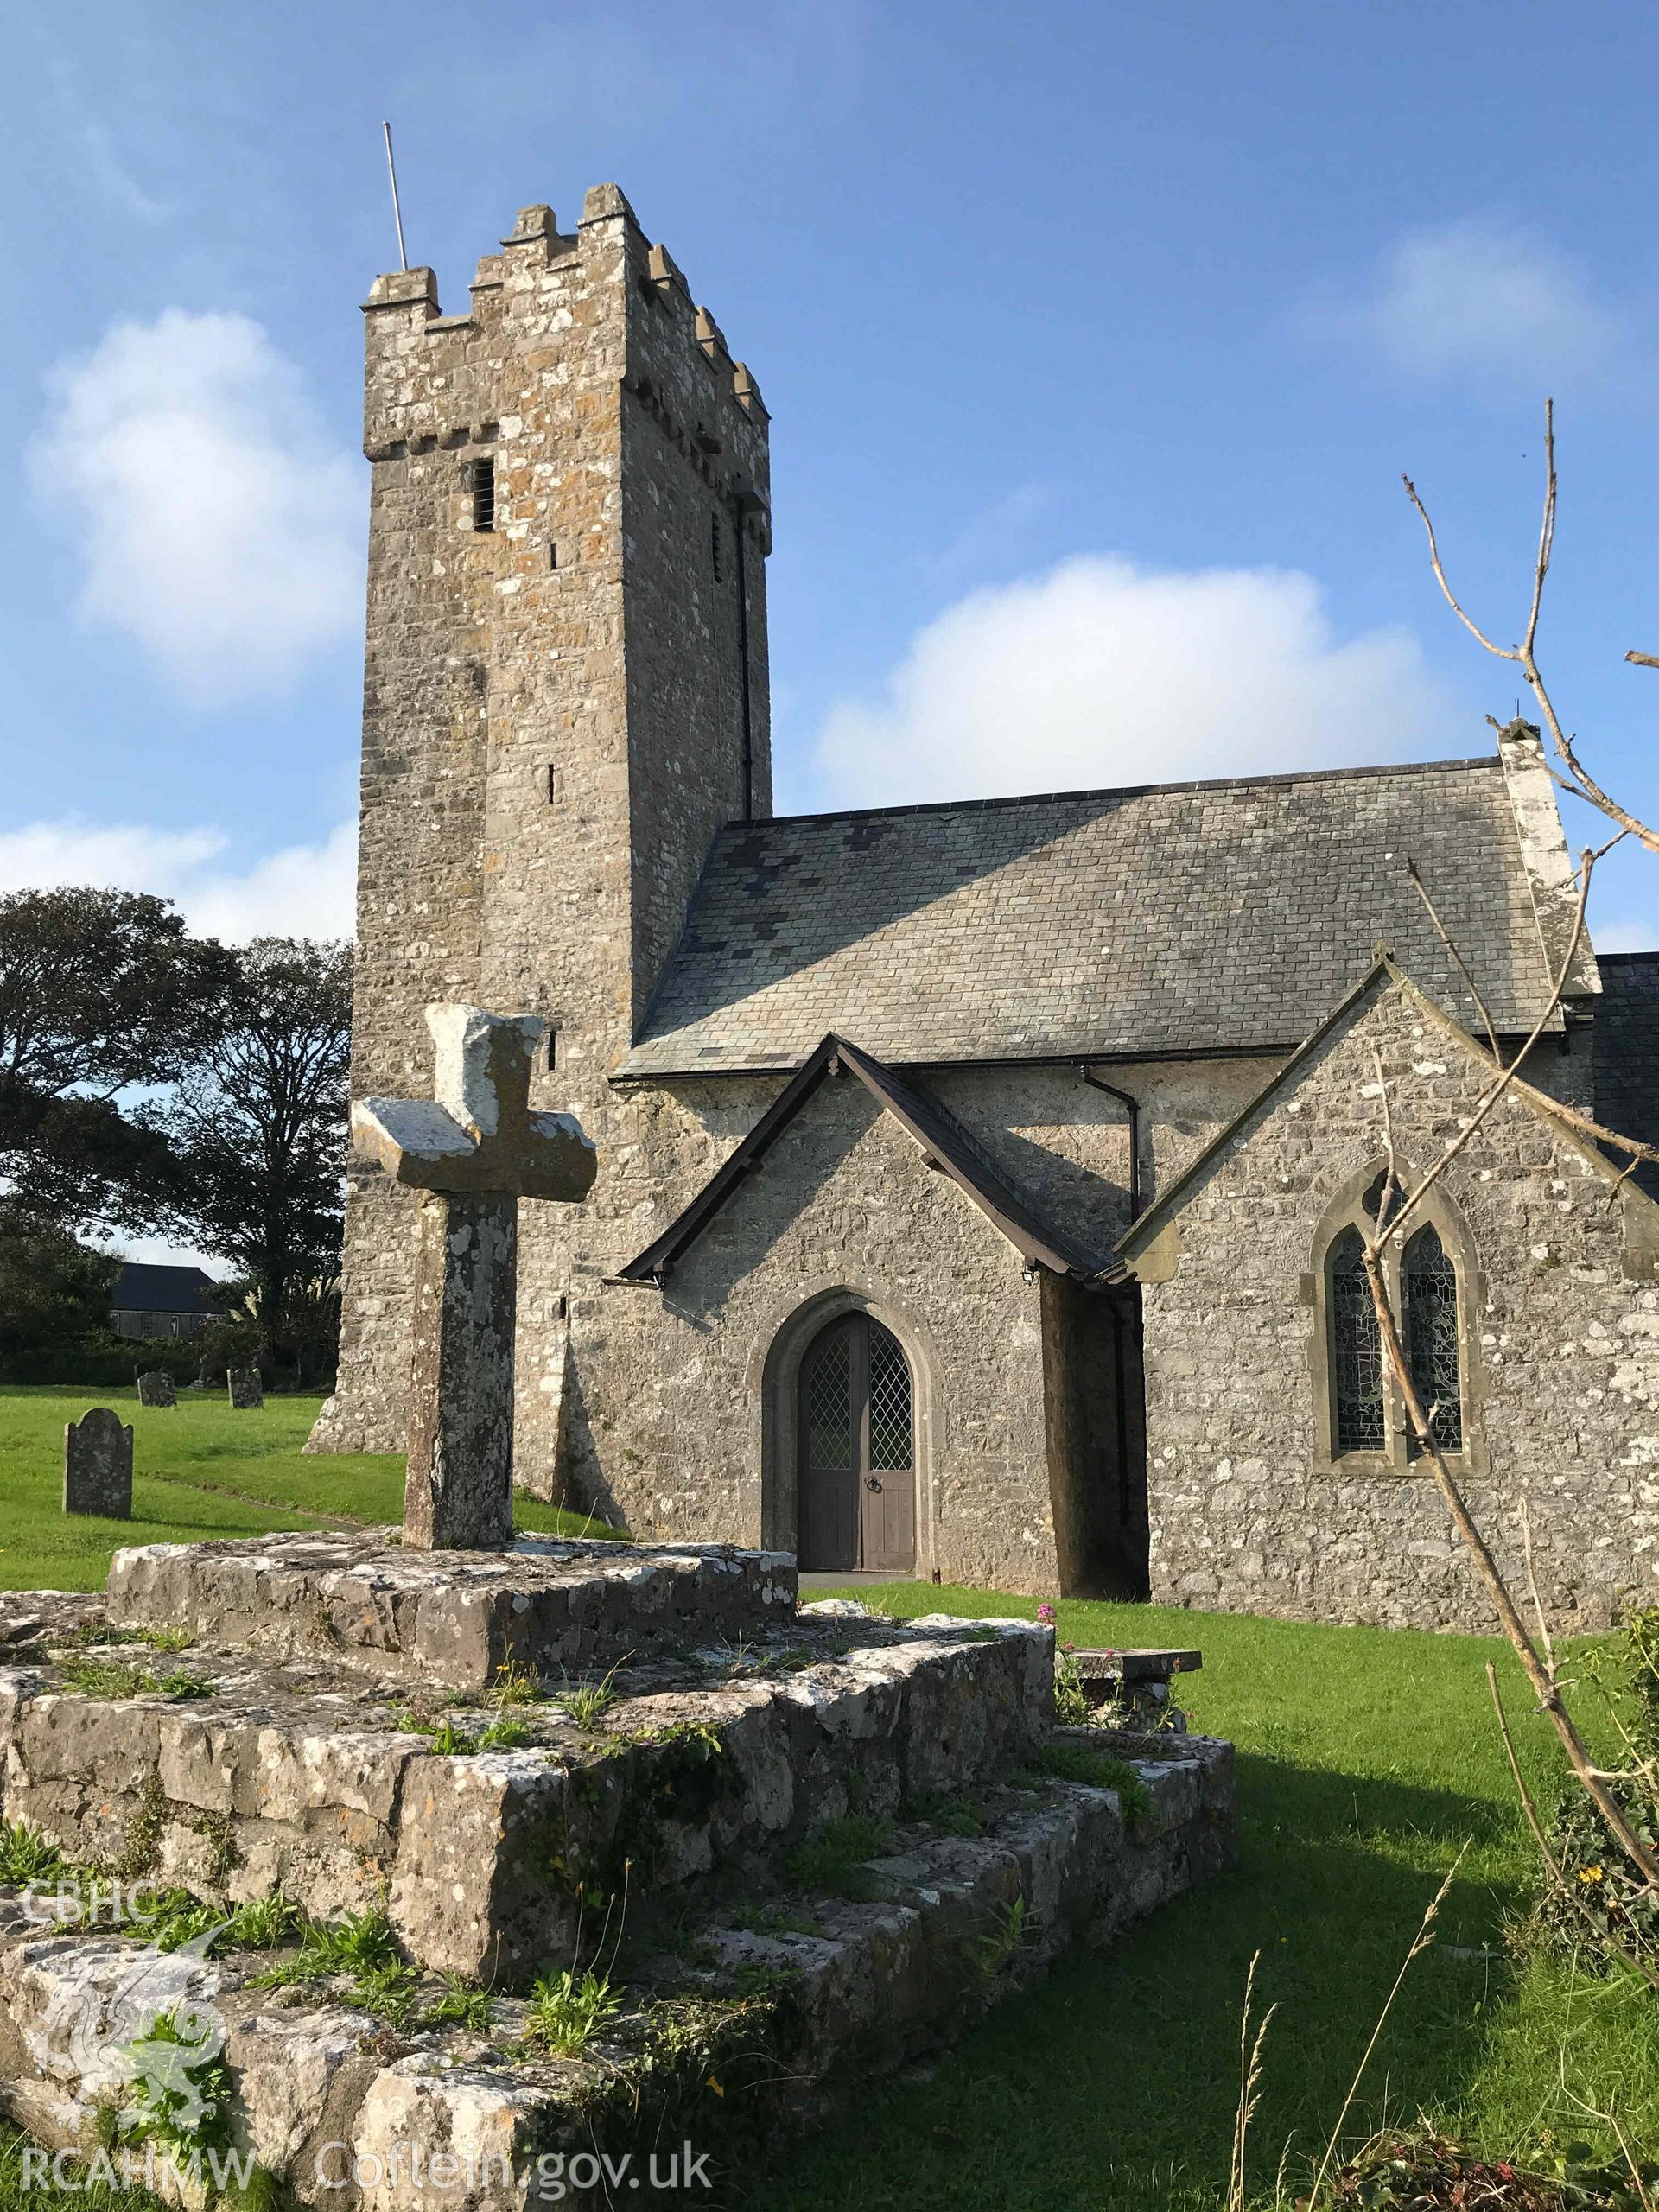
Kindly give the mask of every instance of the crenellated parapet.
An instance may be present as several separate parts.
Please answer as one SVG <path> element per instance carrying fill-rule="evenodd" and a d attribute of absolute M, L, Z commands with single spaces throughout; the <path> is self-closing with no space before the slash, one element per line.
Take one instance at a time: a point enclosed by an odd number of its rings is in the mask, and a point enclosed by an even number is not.
<path fill-rule="evenodd" d="M 694 302 L 687 279 L 664 245 L 649 244 L 621 190 L 607 183 L 590 189 L 575 231 L 562 232 L 552 207 L 538 203 L 522 209 L 499 251 L 480 258 L 466 314 L 442 313 L 435 272 L 426 267 L 378 276 L 364 305 L 367 327 L 364 451 L 372 461 L 493 448 L 512 415 L 506 387 L 520 364 L 528 375 L 520 396 L 531 406 L 552 385 L 575 402 L 609 386 L 624 389 L 704 486 L 728 501 L 760 553 L 769 550 L 768 411 L 747 365 L 733 357 L 714 315 Z"/>

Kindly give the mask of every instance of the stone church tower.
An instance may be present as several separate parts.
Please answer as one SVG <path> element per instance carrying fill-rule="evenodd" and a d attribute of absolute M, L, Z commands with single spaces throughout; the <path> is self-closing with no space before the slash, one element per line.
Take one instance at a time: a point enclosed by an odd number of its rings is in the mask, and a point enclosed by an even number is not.
<path fill-rule="evenodd" d="M 425 1004 L 455 1000 L 542 1015 L 550 1027 L 533 1104 L 575 1110 L 601 1149 L 601 1182 L 590 1207 L 525 1206 L 522 1250 L 519 1479 L 551 1489 L 574 1275 L 595 1278 L 628 1256 L 634 1106 L 612 1096 L 607 1077 L 638 1033 L 718 830 L 771 813 L 765 561 L 769 547 L 767 416 L 755 385 L 664 247 L 649 245 L 620 189 L 594 188 L 572 232 L 543 205 L 524 209 L 500 251 L 480 259 L 466 314 L 441 314 L 430 269 L 378 277 L 366 302 L 365 454 L 372 463 L 353 1095 L 424 1093 L 432 1078 Z M 355 1169 L 348 1203 L 340 1382 L 308 1448 L 397 1451 L 404 1445 L 412 1227 L 406 1195 Z"/>

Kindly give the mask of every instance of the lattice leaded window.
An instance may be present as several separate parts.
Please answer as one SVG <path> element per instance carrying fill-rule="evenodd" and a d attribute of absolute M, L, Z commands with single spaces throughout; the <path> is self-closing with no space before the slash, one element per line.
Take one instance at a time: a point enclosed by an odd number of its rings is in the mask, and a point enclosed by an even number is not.
<path fill-rule="evenodd" d="M 873 1471 L 909 1471 L 912 1465 L 912 1392 L 909 1368 L 902 1349 L 889 1332 L 879 1323 L 872 1321 L 869 1332 L 869 1388 L 870 1464 Z"/>
<path fill-rule="evenodd" d="M 1363 1244 L 1358 1230 L 1350 1227 L 1339 1238 L 1332 1255 L 1329 1276 L 1330 1351 L 1336 1452 L 1380 1451 L 1385 1447 L 1384 1402 L 1381 1347 L 1376 1316 L 1363 1262 Z"/>
<path fill-rule="evenodd" d="M 817 1347 L 808 1383 L 808 1440 L 810 1465 L 826 1470 L 851 1466 L 855 1454 L 851 1334 L 844 1326 L 828 1335 Z"/>
<path fill-rule="evenodd" d="M 1413 1383 L 1435 1441 L 1444 1452 L 1461 1449 L 1462 1437 L 1456 1270 L 1434 1228 L 1425 1225 L 1408 1243 L 1402 1268 L 1402 1302 L 1408 1357 Z M 1414 1452 L 1420 1448 L 1414 1436 L 1410 1444 Z"/>

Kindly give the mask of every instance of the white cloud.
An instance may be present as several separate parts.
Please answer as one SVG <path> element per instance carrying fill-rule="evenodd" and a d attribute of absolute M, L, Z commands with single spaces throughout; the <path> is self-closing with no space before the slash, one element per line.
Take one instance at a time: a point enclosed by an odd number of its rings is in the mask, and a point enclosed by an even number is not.
<path fill-rule="evenodd" d="M 1626 340 L 1617 312 L 1595 298 L 1586 274 L 1570 259 L 1533 232 L 1487 220 L 1469 219 L 1405 234 L 1387 257 L 1367 295 L 1355 303 L 1310 310 L 1309 323 L 1339 334 L 1405 376 L 1436 380 L 1458 378 L 1516 385 L 1533 393 L 1581 384 L 1615 366 Z"/>
<path fill-rule="evenodd" d="M 973 593 L 923 628 L 878 697 L 840 702 L 825 716 L 816 747 L 817 781 L 825 806 L 899 803 L 1375 763 L 1458 752 L 1463 728 L 1408 631 L 1389 626 L 1338 640 L 1312 577 L 1279 569 L 1148 572 L 1120 557 L 1072 558 L 1041 576 Z"/>
<path fill-rule="evenodd" d="M 363 491 L 353 460 L 326 435 L 297 370 L 258 324 L 240 315 L 168 309 L 150 323 L 118 322 L 92 352 L 50 372 L 51 415 L 29 455 L 40 504 L 73 535 L 82 563 L 81 613 L 134 637 L 184 699 L 207 707 L 285 690 L 316 655 L 357 632 L 361 620 Z"/>
<path fill-rule="evenodd" d="M 354 929 L 355 824 L 344 823 L 320 844 L 294 846 L 237 867 L 224 833 L 206 827 L 176 831 L 132 825 L 97 825 L 73 819 L 38 823 L 0 835 L 0 891 L 88 885 L 156 893 L 175 902 L 197 931 L 236 943 L 260 934 L 345 937 Z"/>

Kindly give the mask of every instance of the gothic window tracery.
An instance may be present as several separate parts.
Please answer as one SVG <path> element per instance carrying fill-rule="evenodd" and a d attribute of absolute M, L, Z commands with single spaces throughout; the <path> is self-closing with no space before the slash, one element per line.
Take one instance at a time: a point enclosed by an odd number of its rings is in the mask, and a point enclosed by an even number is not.
<path fill-rule="evenodd" d="M 1444 1451 L 1461 1450 L 1463 1436 L 1456 1268 L 1434 1227 L 1428 1224 L 1409 1239 L 1402 1265 L 1403 1318 L 1408 1361 L 1414 1387 L 1436 1444 Z"/>
<path fill-rule="evenodd" d="M 1329 1281 L 1331 1360 L 1335 1451 L 1339 1454 L 1357 1451 L 1379 1452 L 1386 1446 L 1381 1344 L 1376 1313 L 1363 1262 L 1363 1244 L 1358 1230 L 1351 1226 L 1339 1236 L 1331 1255 Z"/>

